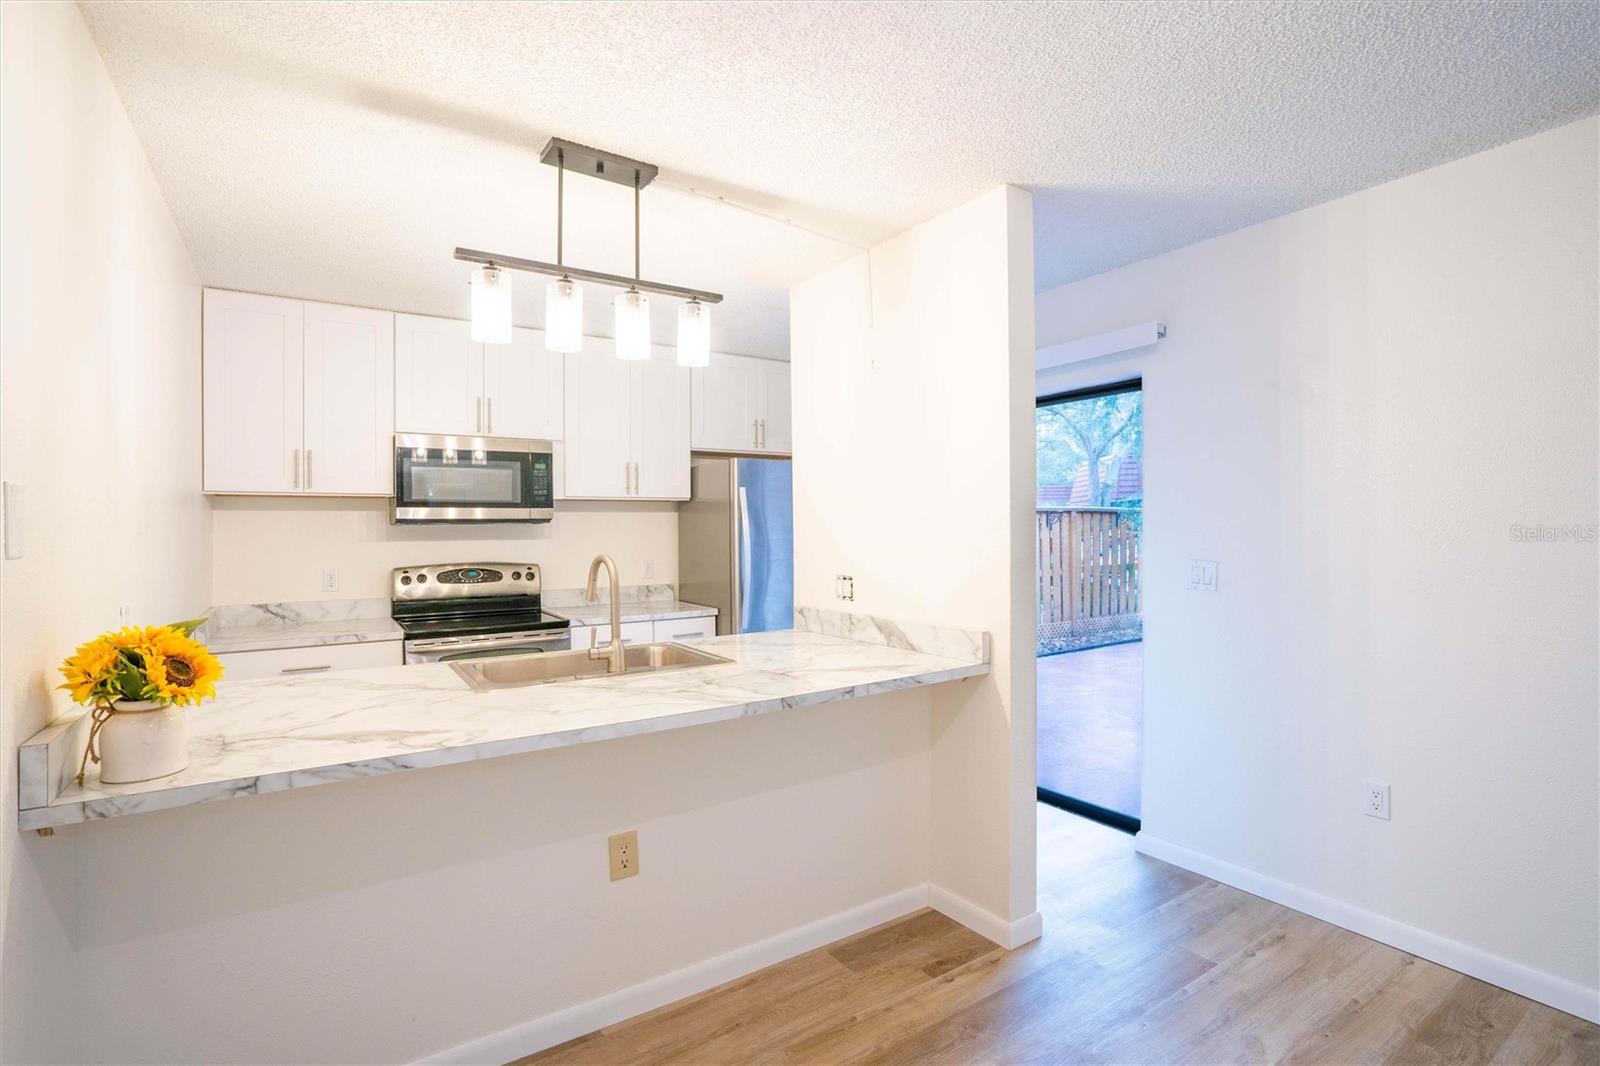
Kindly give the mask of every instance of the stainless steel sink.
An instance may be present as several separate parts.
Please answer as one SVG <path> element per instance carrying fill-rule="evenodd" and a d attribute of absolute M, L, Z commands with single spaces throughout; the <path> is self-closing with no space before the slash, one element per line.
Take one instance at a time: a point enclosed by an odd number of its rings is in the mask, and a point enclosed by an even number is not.
<path fill-rule="evenodd" d="M 452 668 L 475 692 L 611 676 L 621 677 L 639 673 L 662 671 L 731 662 L 728 658 L 682 644 L 672 642 L 627 646 L 624 651 L 626 669 L 624 673 L 608 675 L 606 659 L 591 659 L 586 649 L 451 662 Z"/>

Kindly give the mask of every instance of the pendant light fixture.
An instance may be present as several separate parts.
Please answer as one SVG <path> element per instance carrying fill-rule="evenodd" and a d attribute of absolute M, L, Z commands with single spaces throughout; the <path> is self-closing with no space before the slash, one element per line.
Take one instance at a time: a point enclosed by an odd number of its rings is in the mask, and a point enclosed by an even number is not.
<path fill-rule="evenodd" d="M 471 337 L 474 342 L 497 344 L 509 343 L 512 338 L 512 288 L 510 275 L 491 265 L 472 272 L 469 281 L 471 296 Z"/>
<path fill-rule="evenodd" d="M 640 272 L 640 192 L 658 175 L 656 166 L 552 137 L 541 154 L 541 162 L 558 167 L 557 255 L 555 264 L 457 247 L 454 258 L 484 267 L 472 273 L 473 339 L 487 343 L 508 343 L 511 338 L 511 301 L 509 269 L 538 273 L 556 278 L 546 288 L 545 347 L 558 352 L 581 352 L 583 345 L 582 291 L 577 280 L 627 288 L 613 300 L 616 355 L 621 359 L 642 360 L 651 357 L 649 293 L 688 300 L 679 310 L 678 364 L 701 367 L 709 364 L 709 305 L 722 301 L 722 294 L 641 279 Z M 564 262 L 564 174 L 569 165 L 576 171 L 634 188 L 635 269 L 633 278 L 568 266 Z"/>
<path fill-rule="evenodd" d="M 651 354 L 650 315 L 648 298 L 634 284 L 614 299 L 614 337 L 618 359 L 634 361 L 649 359 Z M 640 276 L 640 187 L 636 170 L 634 184 L 634 219 L 635 283 Z"/>
<path fill-rule="evenodd" d="M 710 345 L 710 308 L 696 300 L 692 299 L 678 308 L 677 361 L 679 365 L 689 367 L 703 367 L 709 365 Z"/>
<path fill-rule="evenodd" d="M 583 346 L 582 290 L 564 273 L 546 287 L 545 341 L 547 350 L 558 352 L 580 352 Z M 564 246 L 564 181 L 565 167 L 564 152 L 557 150 L 558 180 L 557 241 L 557 266 L 562 265 Z"/>

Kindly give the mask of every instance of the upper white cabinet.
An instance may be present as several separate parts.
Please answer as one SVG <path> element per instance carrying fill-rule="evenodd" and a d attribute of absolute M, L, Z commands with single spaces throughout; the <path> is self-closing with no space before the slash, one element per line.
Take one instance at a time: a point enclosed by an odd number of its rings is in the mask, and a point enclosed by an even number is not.
<path fill-rule="evenodd" d="M 676 365 L 674 349 L 655 347 L 652 359 L 629 363 L 631 411 L 630 441 L 634 470 L 633 496 L 668 499 L 688 499 L 690 495 L 690 372 Z"/>
<path fill-rule="evenodd" d="M 307 302 L 304 306 L 304 491 L 346 495 L 389 494 L 394 468 L 393 447 L 393 313 Z"/>
<path fill-rule="evenodd" d="M 485 345 L 472 341 L 468 322 L 401 314 L 395 316 L 395 431 L 402 432 L 467 435 L 475 434 L 558 440 L 563 436 L 563 358 L 545 349 L 542 331 L 517 328 L 509 345 Z"/>
<path fill-rule="evenodd" d="M 713 354 L 711 366 L 692 370 L 692 448 L 699 450 L 788 454 L 792 448 L 789 371 L 788 363 L 726 354 Z"/>
<path fill-rule="evenodd" d="M 203 411 L 204 487 L 206 492 L 296 492 L 301 490 L 301 451 L 303 444 L 303 305 L 300 301 L 207 289 L 203 295 Z"/>
<path fill-rule="evenodd" d="M 485 432 L 499 436 L 559 440 L 564 438 L 564 356 L 545 349 L 544 332 L 515 327 L 511 343 L 483 346 L 483 385 L 485 400 Z"/>
<path fill-rule="evenodd" d="M 671 349 L 656 348 L 651 360 L 633 362 L 617 360 L 611 340 L 588 338 L 585 351 L 565 356 L 565 433 L 563 495 L 568 498 L 632 498 L 687 499 L 689 495 L 690 384 L 688 372 L 676 365 Z"/>
<path fill-rule="evenodd" d="M 482 345 L 471 340 L 468 322 L 403 314 L 395 314 L 395 432 L 471 435 L 482 433 L 483 401 L 483 374 Z"/>
<path fill-rule="evenodd" d="M 755 372 L 760 384 L 760 405 L 756 412 L 759 425 L 758 444 L 760 450 L 784 454 L 792 453 L 792 428 L 790 367 L 788 363 L 771 360 L 752 360 L 759 365 Z"/>
<path fill-rule="evenodd" d="M 391 477 L 393 317 L 390 313 L 218 290 L 205 290 L 203 300 L 203 388 L 204 490 L 215 493 L 300 493 L 354 495 L 388 495 Z"/>

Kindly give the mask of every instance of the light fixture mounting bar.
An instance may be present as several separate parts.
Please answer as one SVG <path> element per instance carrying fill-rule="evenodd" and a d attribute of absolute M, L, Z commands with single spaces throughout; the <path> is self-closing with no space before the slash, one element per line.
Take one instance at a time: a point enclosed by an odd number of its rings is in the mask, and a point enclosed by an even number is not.
<path fill-rule="evenodd" d="M 697 300 L 703 303 L 713 304 L 723 302 L 723 294 L 663 283 L 658 283 L 604 272 L 457 247 L 454 252 L 454 259 L 461 261 L 557 277 L 569 277 L 625 289 L 631 287 L 639 290 L 676 298 Z"/>
<path fill-rule="evenodd" d="M 631 188 L 644 188 L 654 180 L 659 171 L 655 165 L 558 138 L 551 138 L 541 152 L 540 161 L 547 165 L 563 167 L 571 172 L 600 178 Z"/>

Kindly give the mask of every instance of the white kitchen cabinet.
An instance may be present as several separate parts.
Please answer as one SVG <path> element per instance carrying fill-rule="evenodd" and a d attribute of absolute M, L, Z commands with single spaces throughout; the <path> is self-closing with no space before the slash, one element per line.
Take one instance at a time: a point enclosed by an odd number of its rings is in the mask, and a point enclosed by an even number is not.
<path fill-rule="evenodd" d="M 789 367 L 785 362 L 714 353 L 711 365 L 692 371 L 692 417 L 691 443 L 694 450 L 786 454 L 792 450 Z"/>
<path fill-rule="evenodd" d="M 580 498 L 623 498 L 631 495 L 631 422 L 630 377 L 627 363 L 616 358 L 611 342 L 588 338 L 584 352 L 566 354 L 564 405 L 565 430 L 563 491 L 566 496 Z"/>
<path fill-rule="evenodd" d="M 307 647 L 221 653 L 217 656 L 224 669 L 224 683 L 241 680 L 269 677 L 288 679 L 299 676 L 314 676 L 332 671 L 403 665 L 402 641 L 383 641 Z"/>
<path fill-rule="evenodd" d="M 303 304 L 296 300 L 209 289 L 203 293 L 203 483 L 205 492 L 291 493 L 301 491 L 301 451 L 303 447 Z"/>
<path fill-rule="evenodd" d="M 485 405 L 485 432 L 497 436 L 557 440 L 563 439 L 564 358 L 562 354 L 547 351 L 543 331 L 515 327 L 510 344 L 482 346 L 483 371 L 482 376 Z"/>
<path fill-rule="evenodd" d="M 483 346 L 472 340 L 468 322 L 397 313 L 395 317 L 395 432 L 463 435 L 483 433 Z"/>
<path fill-rule="evenodd" d="M 665 642 L 716 636 L 716 616 L 699 617 L 656 620 L 653 624 L 654 641 Z"/>
<path fill-rule="evenodd" d="M 690 495 L 690 405 L 688 372 L 676 364 L 674 350 L 656 348 L 652 359 L 630 363 L 631 433 L 631 456 L 634 463 L 633 495 L 646 498 L 687 499 Z"/>
<path fill-rule="evenodd" d="M 515 328 L 511 343 L 500 345 L 474 343 L 468 322 L 411 315 L 395 316 L 395 429 L 399 432 L 513 437 L 558 440 L 563 436 L 563 357 L 545 350 L 543 331 Z"/>
<path fill-rule="evenodd" d="M 388 495 L 392 475 L 393 361 L 393 314 L 221 290 L 205 290 L 203 298 L 203 411 L 204 491 L 214 493 Z"/>
<path fill-rule="evenodd" d="M 759 365 L 756 372 L 760 387 L 761 404 L 756 416 L 759 422 L 759 447 L 761 451 L 787 455 L 792 452 L 792 425 L 790 367 L 788 363 L 771 360 L 753 360 Z"/>
<path fill-rule="evenodd" d="M 394 378 L 394 315 L 388 312 L 307 302 L 304 306 L 304 436 L 303 489 L 310 494 L 387 495 L 393 486 Z"/>
<path fill-rule="evenodd" d="M 596 647 L 603 647 L 610 642 L 611 627 L 608 623 L 593 626 L 575 625 L 571 627 L 572 647 L 580 650 L 589 648 L 592 633 Z M 651 621 L 639 621 L 637 622 L 624 622 L 621 627 L 621 638 L 624 645 L 649 644 L 654 638 L 654 630 Z"/>
<path fill-rule="evenodd" d="M 689 383 L 687 371 L 677 366 L 669 349 L 656 349 L 652 359 L 634 362 L 617 360 L 610 340 L 589 338 L 584 352 L 567 354 L 564 396 L 563 496 L 569 498 L 638 499 L 687 499 L 689 494 Z"/>

